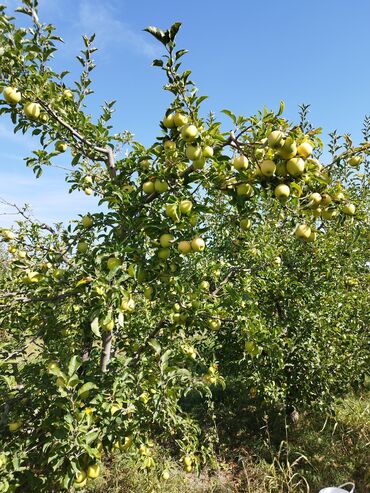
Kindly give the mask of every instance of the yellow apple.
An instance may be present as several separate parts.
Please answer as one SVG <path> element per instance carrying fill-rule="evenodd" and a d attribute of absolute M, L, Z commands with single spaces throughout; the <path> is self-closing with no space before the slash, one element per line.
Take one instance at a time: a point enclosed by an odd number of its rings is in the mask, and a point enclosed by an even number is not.
<path fill-rule="evenodd" d="M 218 331 L 220 329 L 221 325 L 221 320 L 216 318 L 210 318 L 207 323 L 209 328 L 214 331 Z"/>
<path fill-rule="evenodd" d="M 316 208 L 312 210 L 312 213 L 314 217 L 321 217 L 322 211 L 323 210 L 319 207 L 316 207 Z"/>
<path fill-rule="evenodd" d="M 197 237 L 191 240 L 191 247 L 194 251 L 199 252 L 203 251 L 205 248 L 205 243 L 203 239 L 199 237 Z"/>
<path fill-rule="evenodd" d="M 77 245 L 77 251 L 81 253 L 86 253 L 89 247 L 88 243 L 83 241 L 80 241 Z"/>
<path fill-rule="evenodd" d="M 169 258 L 171 253 L 169 248 L 162 248 L 158 250 L 157 255 L 161 260 L 165 260 Z"/>
<path fill-rule="evenodd" d="M 305 164 L 303 159 L 299 157 L 297 158 L 292 158 L 288 160 L 286 165 L 288 173 L 293 177 L 298 177 L 303 174 L 305 168 Z"/>
<path fill-rule="evenodd" d="M 12 87 L 6 87 L 3 92 L 5 100 L 10 104 L 15 105 L 20 102 L 22 97 L 21 94 L 16 88 Z"/>
<path fill-rule="evenodd" d="M 102 329 L 108 332 L 112 331 L 114 327 L 114 321 L 112 320 L 110 320 L 106 322 L 102 322 L 101 325 Z"/>
<path fill-rule="evenodd" d="M 66 143 L 62 141 L 59 141 L 55 143 L 55 150 L 58 152 L 62 153 L 66 151 L 67 149 L 67 145 Z"/>
<path fill-rule="evenodd" d="M 336 210 L 332 209 L 323 209 L 321 215 L 323 219 L 330 220 L 334 218 L 338 215 L 338 212 Z"/>
<path fill-rule="evenodd" d="M 162 122 L 164 126 L 164 127 L 169 128 L 174 128 L 175 126 L 174 118 L 174 114 L 173 113 L 169 113 L 171 114 L 166 115 L 163 120 Z"/>
<path fill-rule="evenodd" d="M 176 127 L 181 127 L 186 124 L 188 123 L 188 117 L 184 114 L 180 112 L 176 112 L 176 113 L 174 116 L 174 123 Z"/>
<path fill-rule="evenodd" d="M 247 169 L 249 164 L 247 157 L 244 155 L 241 155 L 237 156 L 233 159 L 232 164 L 235 169 L 239 171 Z"/>
<path fill-rule="evenodd" d="M 89 196 L 91 195 L 93 191 L 92 190 L 91 188 L 84 188 L 84 193 Z"/>
<path fill-rule="evenodd" d="M 57 362 L 53 361 L 49 363 L 47 367 L 48 371 L 51 372 L 49 371 L 59 370 L 59 366 Z"/>
<path fill-rule="evenodd" d="M 198 134 L 198 130 L 196 126 L 192 124 L 187 124 L 182 127 L 181 131 L 181 135 L 182 139 L 186 142 L 191 142 L 195 140 L 197 138 Z"/>
<path fill-rule="evenodd" d="M 180 221 L 179 220 L 178 211 L 178 206 L 175 202 L 174 204 L 168 204 L 166 207 L 165 211 L 167 216 L 174 220 L 176 222 Z"/>
<path fill-rule="evenodd" d="M 343 208 L 343 213 L 347 215 L 352 216 L 355 214 L 356 208 L 354 204 L 348 203 L 350 204 L 346 204 Z"/>
<path fill-rule="evenodd" d="M 297 153 L 297 146 L 295 140 L 290 137 L 288 137 L 285 142 L 284 144 L 278 151 L 279 156 L 287 160 L 293 158 Z"/>
<path fill-rule="evenodd" d="M 37 103 L 30 102 L 24 105 L 24 112 L 26 116 L 30 119 L 31 119 L 35 120 L 39 118 L 41 112 L 41 108 L 39 104 Z"/>
<path fill-rule="evenodd" d="M 316 207 L 321 203 L 322 199 L 321 194 L 317 192 L 314 192 L 310 194 L 309 199 L 310 202 L 309 203 L 311 207 Z"/>
<path fill-rule="evenodd" d="M 10 241 L 15 239 L 16 237 L 16 235 L 10 230 L 3 230 L 2 234 L 4 241 Z"/>
<path fill-rule="evenodd" d="M 237 195 L 240 196 L 250 197 L 253 195 L 254 191 L 253 187 L 249 184 L 248 183 L 246 184 L 241 184 L 237 186 L 236 191 L 237 191 Z"/>
<path fill-rule="evenodd" d="M 82 219 L 81 224 L 82 222 L 83 227 L 87 229 L 91 227 L 92 227 L 93 223 L 93 218 L 89 215 L 85 215 Z"/>
<path fill-rule="evenodd" d="M 176 148 L 176 142 L 175 142 L 171 140 L 166 140 L 164 143 L 164 148 L 165 150 L 170 152 L 175 150 Z"/>
<path fill-rule="evenodd" d="M 110 257 L 107 262 L 107 266 L 109 270 L 112 270 L 116 268 L 121 265 L 121 260 L 115 257 Z"/>
<path fill-rule="evenodd" d="M 185 200 L 180 201 L 179 207 L 182 214 L 187 214 L 191 212 L 193 205 L 192 201 L 188 199 L 183 199 Z"/>
<path fill-rule="evenodd" d="M 321 195 L 321 201 L 320 205 L 324 207 L 325 207 L 331 204 L 332 200 L 331 196 L 329 194 L 325 193 Z"/>
<path fill-rule="evenodd" d="M 156 179 L 154 183 L 154 188 L 157 193 L 163 193 L 167 191 L 168 191 L 169 187 L 168 183 L 166 181 L 162 181 L 158 179 Z"/>
<path fill-rule="evenodd" d="M 209 291 L 210 287 L 210 285 L 208 281 L 204 280 L 199 284 L 199 288 L 203 291 Z"/>
<path fill-rule="evenodd" d="M 284 144 L 284 136 L 282 132 L 277 130 L 276 131 L 272 131 L 268 136 L 267 140 L 268 146 L 272 149 L 276 149 L 281 148 Z"/>
<path fill-rule="evenodd" d="M 80 483 L 84 482 L 87 476 L 85 471 L 79 471 L 76 475 L 75 483 Z"/>
<path fill-rule="evenodd" d="M 214 151 L 213 147 L 209 146 L 205 146 L 202 153 L 204 158 L 209 158 L 213 157 L 214 153 Z"/>
<path fill-rule="evenodd" d="M 339 202 L 345 199 L 345 195 L 341 192 L 336 192 L 332 197 L 334 201 Z"/>
<path fill-rule="evenodd" d="M 93 479 L 97 479 L 95 478 L 99 477 L 101 469 L 99 464 L 93 464 L 89 466 L 87 470 L 87 477 Z"/>
<path fill-rule="evenodd" d="M 270 160 L 264 160 L 260 165 L 260 169 L 262 174 L 267 177 L 272 177 L 276 169 L 276 165 L 274 161 Z"/>
<path fill-rule="evenodd" d="M 178 246 L 178 250 L 180 253 L 185 255 L 191 252 L 192 249 L 190 241 L 182 240 L 184 241 L 179 242 Z"/>
<path fill-rule="evenodd" d="M 131 298 L 127 299 L 123 299 L 121 303 L 120 307 L 123 312 L 127 312 L 132 313 L 135 309 L 135 301 Z"/>
<path fill-rule="evenodd" d="M 299 224 L 301 225 L 298 225 L 295 231 L 295 234 L 297 238 L 301 239 L 306 240 L 310 237 L 311 233 L 311 229 L 308 225 L 304 224 Z"/>
<path fill-rule="evenodd" d="M 68 89 L 65 89 L 63 92 L 63 97 L 66 99 L 71 99 L 69 100 L 73 99 L 74 96 L 72 91 Z"/>
<path fill-rule="evenodd" d="M 348 160 L 348 164 L 355 167 L 361 164 L 362 160 L 362 157 L 358 155 L 354 156 L 353 156 Z"/>
<path fill-rule="evenodd" d="M 170 474 L 168 470 L 165 470 L 163 471 L 161 476 L 164 481 L 166 481 L 170 478 Z"/>
<path fill-rule="evenodd" d="M 174 237 L 171 234 L 165 233 L 161 235 L 159 241 L 162 248 L 169 248 L 173 242 L 174 241 Z"/>
<path fill-rule="evenodd" d="M 274 192 L 275 196 L 280 200 L 287 200 L 290 194 L 290 189 L 288 185 L 284 184 L 280 184 L 275 188 Z"/>
<path fill-rule="evenodd" d="M 147 194 L 152 194 L 155 190 L 155 186 L 153 182 L 151 181 L 146 181 L 148 182 L 144 182 L 142 188 L 144 193 Z"/>
<path fill-rule="evenodd" d="M 304 142 L 298 146 L 297 151 L 298 155 L 299 155 L 305 159 L 309 157 L 312 154 L 313 148 L 311 144 L 307 142 Z"/>
<path fill-rule="evenodd" d="M 251 220 L 248 218 L 242 218 L 240 221 L 240 225 L 241 229 L 245 231 L 249 229 L 250 229 L 251 225 Z"/>
<path fill-rule="evenodd" d="M 185 466 L 191 466 L 193 462 L 191 457 L 187 455 L 183 458 L 183 462 Z"/>
<path fill-rule="evenodd" d="M 201 158 L 202 156 L 202 148 L 199 146 L 187 145 L 186 148 L 185 153 L 187 158 L 193 161 L 195 161 Z"/>

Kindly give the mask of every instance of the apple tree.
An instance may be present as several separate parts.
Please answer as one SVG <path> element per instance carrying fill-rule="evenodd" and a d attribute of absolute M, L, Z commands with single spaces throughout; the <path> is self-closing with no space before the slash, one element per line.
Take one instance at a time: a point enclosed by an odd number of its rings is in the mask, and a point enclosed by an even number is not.
<path fill-rule="evenodd" d="M 277 112 L 266 109 L 246 118 L 223 109 L 233 130 L 224 131 L 214 114 L 202 115 L 202 101 L 188 71 L 182 68 L 183 49 L 176 49 L 177 22 L 165 31 L 150 26 L 147 31 L 163 45 L 164 56 L 152 62 L 167 76 L 164 88 L 172 97 L 159 124 L 158 138 L 146 148 L 128 132 L 114 133 L 111 122 L 115 102 L 105 102 L 99 115 L 91 116 L 86 109 L 94 66 L 94 36 L 83 38 L 84 47 L 77 58 L 82 68 L 78 81 L 71 83 L 68 71 L 56 72 L 52 62 L 60 40 L 53 25 L 40 23 L 35 0 L 24 0 L 18 11 L 26 16 L 26 27 L 20 27 L 4 6 L 0 6 L 1 117 L 10 119 L 16 132 L 33 134 L 39 145 L 25 161 L 37 177 L 62 154 L 70 158 L 71 170 L 65 173 L 71 188 L 97 197 L 104 208 L 73 220 L 67 226 L 43 224 L 21 209 L 22 218 L 12 229 L 1 229 L 6 250 L 0 288 L 1 420 L 0 491 L 55 491 L 85 488 L 87 481 L 99 477 L 101 458 L 117 449 L 138 456 L 144 470 L 156 467 L 152 451 L 156 444 L 170 443 L 188 473 L 213 460 L 214 428 L 202 426 L 186 402 L 188 396 L 199 395 L 211 421 L 214 414 L 213 389 L 235 379 L 267 401 L 302 408 L 317 402 L 324 407 L 338 388 L 347 389 L 352 380 L 361 383 L 366 357 L 363 350 L 365 304 L 359 275 L 367 270 L 362 249 L 368 240 L 368 210 L 365 177 L 360 174 L 369 146 L 367 137 L 356 147 L 348 137 L 331 136 L 331 162 L 325 166 L 319 162 L 323 147 L 319 130 L 306 122 L 307 108 L 302 108 L 300 121 L 294 124 L 283 117 L 283 102 Z M 121 158 L 122 147 L 130 151 Z"/>

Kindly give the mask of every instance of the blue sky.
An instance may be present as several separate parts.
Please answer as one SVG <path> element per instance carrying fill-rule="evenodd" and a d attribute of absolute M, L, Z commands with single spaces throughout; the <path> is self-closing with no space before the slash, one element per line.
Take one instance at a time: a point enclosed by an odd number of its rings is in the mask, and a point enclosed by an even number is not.
<path fill-rule="evenodd" d="M 104 100 L 118 99 L 114 123 L 116 131 L 131 130 L 137 139 L 148 145 L 158 132 L 158 124 L 170 100 L 170 95 L 160 90 L 164 82 L 162 71 L 150 65 L 152 58 L 161 55 L 160 47 L 143 28 L 151 24 L 166 28 L 177 20 L 183 23 L 177 46 L 191 50 L 184 59 L 185 65 L 191 69 L 200 94 L 207 94 L 209 98 L 204 107 L 204 112 L 228 108 L 239 114 L 250 115 L 265 106 L 277 108 L 281 98 L 286 102 L 286 117 L 295 120 L 299 103 L 311 103 L 311 120 L 314 125 L 323 127 L 325 134 L 334 129 L 352 134 L 355 142 L 361 140 L 361 128 L 364 115 L 370 113 L 370 2 L 366 0 L 235 0 L 229 3 L 217 0 L 188 1 L 150 0 L 40 0 L 40 16 L 42 21 L 54 23 L 66 42 L 55 60 L 59 68 L 78 69 L 74 57 L 81 47 L 81 34 L 97 33 L 95 44 L 100 49 L 96 54 L 97 66 L 89 109 L 93 114 Z M 96 207 L 95 199 L 76 192 L 69 196 L 61 170 L 49 170 L 37 181 L 30 170 L 26 169 L 22 160 L 36 145 L 31 138 L 13 134 L 10 122 L 4 118 L 0 122 L 0 197 L 10 202 L 30 203 L 36 217 L 43 221 L 51 222 L 71 219 Z M 11 223 L 13 216 L 0 216 L 0 226 Z M 15 0 L 3 0 L 10 8 L 19 5 Z M 59 164 L 67 164 L 67 155 Z M 8 211 L 0 205 L 0 212 Z"/>

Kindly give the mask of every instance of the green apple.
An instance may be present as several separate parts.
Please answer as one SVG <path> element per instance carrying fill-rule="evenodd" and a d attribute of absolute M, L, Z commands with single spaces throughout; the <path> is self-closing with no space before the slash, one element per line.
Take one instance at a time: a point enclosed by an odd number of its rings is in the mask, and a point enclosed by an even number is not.
<path fill-rule="evenodd" d="M 217 318 L 209 318 L 207 322 L 210 329 L 214 331 L 218 331 L 220 329 L 221 325 L 221 320 Z"/>
<path fill-rule="evenodd" d="M 318 206 L 321 203 L 322 199 L 321 194 L 317 192 L 314 192 L 310 194 L 309 199 L 309 205 L 314 208 Z"/>
<path fill-rule="evenodd" d="M 165 481 L 166 481 L 170 478 L 170 474 L 168 470 L 164 470 L 161 475 L 162 479 Z"/>
<path fill-rule="evenodd" d="M 174 118 L 174 114 L 173 113 L 169 113 L 171 114 L 166 115 L 163 120 L 162 122 L 165 128 L 174 128 L 175 126 Z"/>
<path fill-rule="evenodd" d="M 204 280 L 199 284 L 199 288 L 203 291 L 209 291 L 210 287 L 210 285 L 208 281 Z"/>
<path fill-rule="evenodd" d="M 192 249 L 190 241 L 182 240 L 184 241 L 179 242 L 178 246 L 178 250 L 181 254 L 185 255 L 191 252 Z"/>
<path fill-rule="evenodd" d="M 280 200 L 287 200 L 290 194 L 290 188 L 288 185 L 284 184 L 280 184 L 275 188 L 274 193 L 276 198 Z"/>
<path fill-rule="evenodd" d="M 316 231 L 312 231 L 310 235 L 306 240 L 308 242 L 315 242 L 317 238 L 317 233 Z"/>
<path fill-rule="evenodd" d="M 95 478 L 99 477 L 101 469 L 99 464 L 93 464 L 89 466 L 87 470 L 87 477 L 93 479 L 97 479 Z"/>
<path fill-rule="evenodd" d="M 61 369 L 59 368 L 59 364 L 57 362 L 53 361 L 52 361 L 48 364 L 47 368 L 49 372 L 56 370 L 57 370 Z"/>
<path fill-rule="evenodd" d="M 115 257 L 110 257 L 107 262 L 107 266 L 109 270 L 112 270 L 116 268 L 121 265 L 121 260 Z"/>
<path fill-rule="evenodd" d="M 257 356 L 259 352 L 258 346 L 252 341 L 246 341 L 245 344 L 245 350 L 249 355 L 253 356 Z"/>
<path fill-rule="evenodd" d="M 202 156 L 202 148 L 199 146 L 187 145 L 186 148 L 185 153 L 187 158 L 193 161 L 195 161 L 201 158 Z"/>
<path fill-rule="evenodd" d="M 277 149 L 281 148 L 284 144 L 284 136 L 282 132 L 277 130 L 271 132 L 268 136 L 267 140 L 268 146 L 272 149 Z"/>
<path fill-rule="evenodd" d="M 55 143 L 55 150 L 58 152 L 62 153 L 66 151 L 67 149 L 67 145 L 66 143 L 62 141 L 59 141 Z"/>
<path fill-rule="evenodd" d="M 142 188 L 144 193 L 149 195 L 150 194 L 154 193 L 155 189 L 155 187 L 154 182 L 150 181 L 146 181 L 148 182 L 144 182 Z"/>
<path fill-rule="evenodd" d="M 262 174 L 267 177 L 272 177 L 276 169 L 276 165 L 274 161 L 270 160 L 264 160 L 260 165 L 260 169 Z"/>
<path fill-rule="evenodd" d="M 181 129 L 181 135 L 182 139 L 186 142 L 191 142 L 195 140 L 197 138 L 198 134 L 198 130 L 196 126 L 192 124 L 185 124 Z"/>
<path fill-rule="evenodd" d="M 214 153 L 214 151 L 213 147 L 209 146 L 205 146 L 202 153 L 204 158 L 209 158 L 213 157 Z"/>
<path fill-rule="evenodd" d="M 350 204 L 346 204 L 343 208 L 343 213 L 347 215 L 352 216 L 355 214 L 356 208 L 354 204 L 348 203 Z"/>
<path fill-rule="evenodd" d="M 15 239 L 16 237 L 15 233 L 14 233 L 10 230 L 3 230 L 2 234 L 4 241 L 10 241 Z"/>
<path fill-rule="evenodd" d="M 87 229 L 92 227 L 93 223 L 93 218 L 89 215 L 85 215 L 82 219 L 81 224 L 82 222 L 83 227 Z"/>
<path fill-rule="evenodd" d="M 174 123 L 176 127 L 181 127 L 187 124 L 188 122 L 188 117 L 184 114 L 180 112 L 176 112 L 176 113 L 174 116 Z"/>
<path fill-rule="evenodd" d="M 24 112 L 26 116 L 30 119 L 35 120 L 39 118 L 41 111 L 41 106 L 37 103 L 30 102 L 24 105 Z"/>
<path fill-rule="evenodd" d="M 3 92 L 5 100 L 10 104 L 15 105 L 20 102 L 22 97 L 21 94 L 16 88 L 12 87 L 6 87 Z"/>
<path fill-rule="evenodd" d="M 317 207 L 312 210 L 312 213 L 315 218 L 316 217 L 321 217 L 322 211 L 323 210 L 319 207 Z"/>
<path fill-rule="evenodd" d="M 75 482 L 79 484 L 85 481 L 87 476 L 85 471 L 79 471 L 76 475 L 76 477 Z"/>
<path fill-rule="evenodd" d="M 280 256 L 276 256 L 278 257 L 275 257 L 273 261 L 276 266 L 280 266 L 282 262 L 282 260 Z"/>
<path fill-rule="evenodd" d="M 336 192 L 332 197 L 334 201 L 339 202 L 345 199 L 345 195 L 341 192 Z"/>
<path fill-rule="evenodd" d="M 307 240 L 310 237 L 311 233 L 311 229 L 308 225 L 304 224 L 299 224 L 301 225 L 298 225 L 295 231 L 295 233 L 296 237 L 303 240 Z"/>
<path fill-rule="evenodd" d="M 193 205 L 192 201 L 188 199 L 183 199 L 185 200 L 180 201 L 179 208 L 181 213 L 184 214 L 188 214 L 191 212 Z"/>
<path fill-rule="evenodd" d="M 167 151 L 171 152 L 175 150 L 176 148 L 176 142 L 175 142 L 171 140 L 166 140 L 164 143 L 164 149 Z"/>
<path fill-rule="evenodd" d="M 135 301 L 131 298 L 127 299 L 123 299 L 120 306 L 121 311 L 126 312 L 132 313 L 135 309 Z"/>
<path fill-rule="evenodd" d="M 329 194 L 325 193 L 323 194 L 321 194 L 321 206 L 325 207 L 331 204 L 332 200 L 331 196 Z"/>
<path fill-rule="evenodd" d="M 154 183 L 154 188 L 157 193 L 165 193 L 167 190 L 168 192 L 169 187 L 168 183 L 165 181 L 161 181 L 163 180 L 156 179 Z"/>
<path fill-rule="evenodd" d="M 202 252 L 205 248 L 205 243 L 203 239 L 199 237 L 198 237 L 191 239 L 191 247 L 194 251 L 198 252 Z"/>
<path fill-rule="evenodd" d="M 334 218 L 338 215 L 338 212 L 334 209 L 323 209 L 321 214 L 322 218 L 326 220 L 330 220 Z"/>
<path fill-rule="evenodd" d="M 312 154 L 313 150 L 313 148 L 311 144 L 307 142 L 304 142 L 298 146 L 297 151 L 298 155 L 306 159 Z"/>
<path fill-rule="evenodd" d="M 178 215 L 178 204 L 176 203 L 172 203 L 174 204 L 168 204 L 166 207 L 165 211 L 167 216 L 174 220 L 176 222 L 178 222 L 180 219 Z"/>
<path fill-rule="evenodd" d="M 157 255 L 161 260 L 165 260 L 169 258 L 171 253 L 169 248 L 162 248 L 158 250 Z"/>
<path fill-rule="evenodd" d="M 109 332 L 113 330 L 114 326 L 114 322 L 113 320 L 109 320 L 109 321 L 100 323 L 103 330 Z"/>
<path fill-rule="evenodd" d="M 254 192 L 254 190 L 252 186 L 248 183 L 245 183 L 238 185 L 236 189 L 237 193 L 238 196 L 242 196 L 249 197 L 253 196 Z"/>
<path fill-rule="evenodd" d="M 147 300 L 151 300 L 153 295 L 154 291 L 153 287 L 149 286 L 146 286 L 144 290 L 144 296 Z"/>
<path fill-rule="evenodd" d="M 8 423 L 8 427 L 9 431 L 13 433 L 20 429 L 22 425 L 22 422 L 20 421 L 14 421 L 16 422 L 12 422 Z"/>
<path fill-rule="evenodd" d="M 49 119 L 49 115 L 46 113 L 41 113 L 39 117 L 39 121 L 44 124 L 48 123 Z"/>
<path fill-rule="evenodd" d="M 357 156 L 353 156 L 348 160 L 348 164 L 355 167 L 361 164 L 362 160 L 362 156 L 356 155 Z"/>
<path fill-rule="evenodd" d="M 84 193 L 89 196 L 91 195 L 93 191 L 92 190 L 91 188 L 84 188 Z"/>
<path fill-rule="evenodd" d="M 293 177 L 298 177 L 302 175 L 304 171 L 305 167 L 305 164 L 303 159 L 299 157 L 294 157 L 290 159 L 289 159 L 286 164 L 288 173 Z"/>
<path fill-rule="evenodd" d="M 174 237 L 171 234 L 165 233 L 161 235 L 159 241 L 162 248 L 169 248 L 173 242 L 174 241 Z"/>
<path fill-rule="evenodd" d="M 86 253 L 89 248 L 89 246 L 87 242 L 82 241 L 77 244 L 77 248 L 78 252 L 82 253 Z"/>
<path fill-rule="evenodd" d="M 251 220 L 248 218 L 242 218 L 240 221 L 240 226 L 243 231 L 250 229 L 251 225 Z"/>
<path fill-rule="evenodd" d="M 194 169 L 203 169 L 205 165 L 206 159 L 203 157 L 202 157 L 198 159 L 194 161 L 193 161 L 192 165 Z"/>
<path fill-rule="evenodd" d="M 233 159 L 232 164 L 235 169 L 239 171 L 241 171 L 247 169 L 249 165 L 249 162 L 246 156 L 242 154 L 242 155 L 237 156 Z"/>
<path fill-rule="evenodd" d="M 279 156 L 287 160 L 293 158 L 297 153 L 297 146 L 295 140 L 290 137 L 288 137 L 285 142 L 284 144 L 278 151 Z"/>
<path fill-rule="evenodd" d="M 66 88 L 63 92 L 63 96 L 65 99 L 69 99 L 70 100 L 74 98 L 73 92 L 71 90 L 67 89 Z"/>

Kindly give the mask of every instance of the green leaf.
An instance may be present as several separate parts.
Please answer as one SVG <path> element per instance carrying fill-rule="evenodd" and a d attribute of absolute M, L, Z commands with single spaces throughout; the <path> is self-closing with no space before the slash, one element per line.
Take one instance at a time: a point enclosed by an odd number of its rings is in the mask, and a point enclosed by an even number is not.
<path fill-rule="evenodd" d="M 85 392 L 89 391 L 90 390 L 98 388 L 97 385 L 92 382 L 87 382 L 81 386 L 78 391 L 78 396 L 79 396 Z"/>
<path fill-rule="evenodd" d="M 150 339 L 148 343 L 154 350 L 157 353 L 155 354 L 160 354 L 161 350 L 161 346 L 158 341 L 154 339 Z"/>
<path fill-rule="evenodd" d="M 166 35 L 165 37 L 165 32 L 160 29 L 160 28 L 153 26 L 149 26 L 143 30 L 149 33 L 153 36 L 159 41 L 163 43 L 163 42 L 165 42 Z"/>
<path fill-rule="evenodd" d="M 173 24 L 168 31 L 168 33 L 170 41 L 173 41 L 175 38 L 178 32 L 181 27 L 181 22 L 177 22 Z"/>
<path fill-rule="evenodd" d="M 236 114 L 233 114 L 230 110 L 224 109 L 220 111 L 225 114 L 231 118 L 234 124 L 236 124 L 237 119 L 235 115 Z"/>
<path fill-rule="evenodd" d="M 99 319 L 97 316 L 91 323 L 91 329 L 94 334 L 95 335 L 99 338 L 101 338 L 101 334 L 99 328 Z"/>
<path fill-rule="evenodd" d="M 283 100 L 282 101 L 281 99 L 280 104 L 279 110 L 276 116 L 280 116 L 283 112 L 285 107 L 285 104 Z"/>
<path fill-rule="evenodd" d="M 70 360 L 68 367 L 68 376 L 71 377 L 78 369 L 81 366 L 82 362 L 81 358 L 78 356 L 73 356 Z"/>

